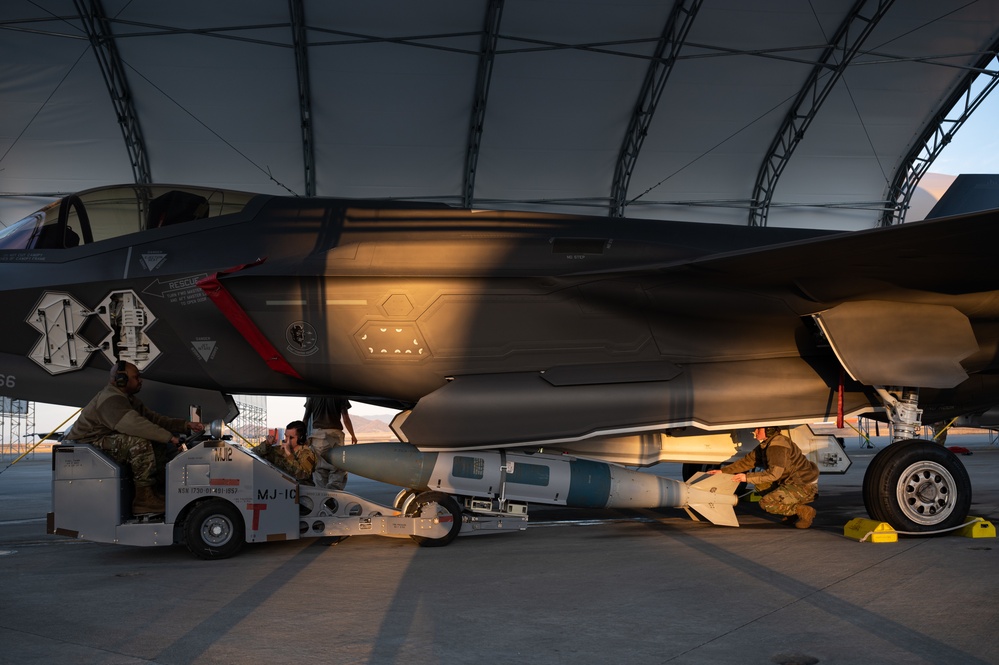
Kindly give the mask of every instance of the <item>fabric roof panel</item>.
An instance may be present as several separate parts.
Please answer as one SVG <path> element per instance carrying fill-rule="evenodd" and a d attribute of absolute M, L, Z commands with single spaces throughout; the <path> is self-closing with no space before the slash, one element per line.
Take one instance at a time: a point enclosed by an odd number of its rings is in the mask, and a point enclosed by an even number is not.
<path fill-rule="evenodd" d="M 317 191 L 340 196 L 439 197 L 454 202 L 462 196 L 488 0 L 433 0 L 417 4 L 402 0 L 304 0 Z M 673 5 L 642 0 L 506 0 L 503 6 L 475 173 L 475 199 L 506 208 L 537 207 L 536 199 L 579 199 L 552 206 L 557 209 L 607 214 L 621 149 L 655 48 Z M 270 192 L 304 191 L 304 152 L 292 26 L 288 3 L 235 0 L 159 3 L 101 0 L 119 50 L 155 178 Z M 853 5 L 853 0 L 704 0 L 631 165 L 628 214 L 745 224 L 757 176 L 787 112 Z M 968 66 L 999 38 L 999 3 L 956 0 L 896 1 L 816 114 L 773 189 L 774 214 L 768 223 L 875 224 L 876 210 L 785 208 L 794 203 L 867 205 L 880 199 L 906 156 L 965 79 Z M 9 0 L 0 7 L 0 111 L 0 190 L 18 192 L 67 191 L 131 179 L 129 156 L 105 85 L 72 0 Z M 653 205 L 654 201 L 711 202 L 718 207 Z"/>

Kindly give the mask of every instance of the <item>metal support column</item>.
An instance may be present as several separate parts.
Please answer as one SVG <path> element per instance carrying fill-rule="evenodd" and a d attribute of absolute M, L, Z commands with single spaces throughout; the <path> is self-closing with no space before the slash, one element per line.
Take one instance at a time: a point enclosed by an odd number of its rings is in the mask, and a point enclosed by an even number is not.
<path fill-rule="evenodd" d="M 675 3 L 659 39 L 631 117 L 627 131 L 616 163 L 611 192 L 610 217 L 624 217 L 627 194 L 632 174 L 653 117 L 677 57 L 703 0 L 682 0 Z"/>
<path fill-rule="evenodd" d="M 895 0 L 857 0 L 814 66 L 785 117 L 763 159 L 752 193 L 749 221 L 749 226 L 766 226 L 769 210 L 777 184 L 792 155 L 827 97 L 839 81 L 867 38 Z"/>
<path fill-rule="evenodd" d="M 122 62 L 106 15 L 100 0 L 73 0 L 78 12 L 99 65 L 118 119 L 133 172 L 134 181 L 139 184 L 147 184 L 152 182 L 151 173 L 144 138 L 134 105 Z"/>
<path fill-rule="evenodd" d="M 480 149 L 492 70 L 497 46 L 499 26 L 501 22 L 504 0 L 490 0 L 487 8 L 481 42 L 475 91 L 473 100 L 462 187 L 462 207 L 471 208 L 473 203 L 477 165 Z"/>
<path fill-rule="evenodd" d="M 315 152 L 314 137 L 311 110 L 311 93 L 308 58 L 308 41 L 303 0 L 289 0 L 298 87 L 298 92 L 305 190 L 305 197 L 316 196 Z"/>

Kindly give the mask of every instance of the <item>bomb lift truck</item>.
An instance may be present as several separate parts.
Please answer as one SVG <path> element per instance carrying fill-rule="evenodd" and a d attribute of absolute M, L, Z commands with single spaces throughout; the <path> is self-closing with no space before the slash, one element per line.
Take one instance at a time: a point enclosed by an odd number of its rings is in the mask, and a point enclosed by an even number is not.
<path fill-rule="evenodd" d="M 221 436 L 221 422 L 215 422 L 200 437 L 186 441 L 186 449 L 169 462 L 166 467 L 165 514 L 155 517 L 130 515 L 132 490 L 130 475 L 100 450 L 88 444 L 65 442 L 53 447 L 53 511 L 47 514 L 47 532 L 91 541 L 141 546 L 185 544 L 191 552 L 202 559 L 223 559 L 235 555 L 245 543 L 363 535 L 412 538 L 422 546 L 447 546 L 462 530 L 462 511 L 451 497 L 439 492 L 425 492 L 413 497 L 405 489 L 397 496 L 394 507 L 382 506 L 350 493 L 299 485 L 296 480 L 248 449 L 230 443 Z M 464 532 L 468 535 L 493 531 L 526 529 L 526 517 L 507 516 L 493 519 L 475 519 Z"/>

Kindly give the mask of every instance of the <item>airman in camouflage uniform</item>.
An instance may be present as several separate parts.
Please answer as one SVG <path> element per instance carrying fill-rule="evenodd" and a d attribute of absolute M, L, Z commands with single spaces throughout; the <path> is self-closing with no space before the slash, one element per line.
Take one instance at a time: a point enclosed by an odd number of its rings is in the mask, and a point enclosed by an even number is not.
<path fill-rule="evenodd" d="M 266 442 L 258 445 L 251 450 L 298 480 L 299 484 L 313 485 L 312 477 L 317 463 L 316 453 L 305 442 L 306 425 L 301 421 L 294 421 L 286 426 L 285 439 L 280 445 L 271 445 Z"/>
<path fill-rule="evenodd" d="M 135 515 L 165 512 L 165 500 L 153 492 L 157 469 L 154 443 L 177 446 L 181 443 L 173 432 L 191 431 L 200 432 L 205 428 L 202 424 L 164 416 L 149 410 L 136 396 L 142 385 L 141 375 L 136 365 L 125 362 L 112 368 L 109 382 L 82 410 L 78 419 L 65 438 L 76 442 L 92 444 L 102 450 L 118 463 L 131 467 L 135 489 L 132 511 Z"/>
<path fill-rule="evenodd" d="M 762 497 L 759 504 L 767 512 L 791 518 L 797 517 L 795 527 L 804 529 L 810 527 L 816 511 L 809 505 L 817 495 L 818 467 L 802 455 L 801 450 L 787 437 L 780 434 L 777 427 L 754 429 L 754 437 L 762 442 L 742 458 L 718 470 L 708 471 L 709 474 L 725 473 L 733 475 L 734 482 L 751 482 Z"/>

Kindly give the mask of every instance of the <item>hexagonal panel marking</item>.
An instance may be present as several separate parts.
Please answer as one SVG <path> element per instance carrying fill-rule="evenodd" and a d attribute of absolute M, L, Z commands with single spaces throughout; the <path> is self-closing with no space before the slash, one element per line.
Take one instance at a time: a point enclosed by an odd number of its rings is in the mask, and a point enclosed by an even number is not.
<path fill-rule="evenodd" d="M 388 316 L 392 316 L 405 317 L 409 316 L 414 309 L 414 307 L 408 296 L 404 294 L 392 294 L 385 299 L 381 306 L 384 313 Z"/>
<path fill-rule="evenodd" d="M 424 340 L 417 327 L 413 323 L 398 324 L 379 322 L 373 322 L 366 325 L 354 335 L 363 355 L 367 359 L 390 361 L 417 361 L 431 356 Z"/>

